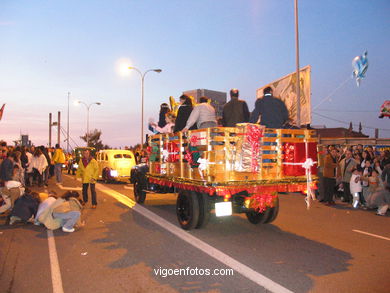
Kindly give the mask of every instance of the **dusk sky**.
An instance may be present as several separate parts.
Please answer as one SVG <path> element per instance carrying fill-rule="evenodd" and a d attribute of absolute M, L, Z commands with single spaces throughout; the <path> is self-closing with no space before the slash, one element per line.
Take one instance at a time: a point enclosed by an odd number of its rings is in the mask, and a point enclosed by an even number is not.
<path fill-rule="evenodd" d="M 246 100 L 251 112 L 254 108 L 256 89 L 295 70 L 294 0 L 199 0 L 195 1 L 175 0 L 158 1 L 104 0 L 45 0 L 1 0 L 0 5 L 0 106 L 6 102 L 4 115 L 0 123 L 0 138 L 10 143 L 22 134 L 27 134 L 35 145 L 48 145 L 48 116 L 51 111 L 56 122 L 58 110 L 62 115 L 62 126 L 66 129 L 68 95 L 70 91 L 70 126 L 71 146 L 84 145 L 79 137 L 86 132 L 87 111 L 83 105 L 74 106 L 75 99 L 88 103 L 101 102 L 101 106 L 93 105 L 90 111 L 90 129 L 101 129 L 103 143 L 115 148 L 138 143 L 140 139 L 141 101 L 141 80 L 136 71 L 127 71 L 127 75 L 121 74 L 120 65 L 125 61 L 143 71 L 153 68 L 162 68 L 162 73 L 149 72 L 145 79 L 145 126 L 150 117 L 157 120 L 160 104 L 168 101 L 169 96 L 179 97 L 183 91 L 201 88 L 228 92 L 230 88 L 240 88 L 240 97 Z M 313 109 L 346 80 L 346 84 L 312 112 L 312 125 L 325 125 L 329 127 L 348 127 L 351 120 L 355 131 L 362 122 L 363 132 L 372 136 L 375 128 L 379 128 L 380 137 L 390 137 L 390 118 L 378 119 L 379 108 L 385 100 L 390 100 L 390 0 L 331 0 L 325 1 L 299 0 L 300 66 L 312 65 L 311 102 Z M 352 78 L 352 59 L 368 50 L 369 69 L 359 88 Z M 53 128 L 53 142 L 57 131 Z"/>

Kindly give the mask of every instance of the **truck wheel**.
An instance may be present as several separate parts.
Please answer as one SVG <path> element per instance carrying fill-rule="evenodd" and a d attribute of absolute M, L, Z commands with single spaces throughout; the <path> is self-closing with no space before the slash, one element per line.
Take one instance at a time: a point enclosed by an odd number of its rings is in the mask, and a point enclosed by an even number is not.
<path fill-rule="evenodd" d="M 273 207 L 269 209 L 270 211 L 269 218 L 264 222 L 266 223 L 270 223 L 274 221 L 277 217 L 279 210 L 279 199 L 277 196 L 274 203 L 274 207 Z"/>
<path fill-rule="evenodd" d="M 199 205 L 199 217 L 197 225 L 196 224 L 195 228 L 201 228 L 206 226 L 209 221 L 210 217 L 209 197 L 208 194 L 196 192 L 192 192 L 193 194 L 193 196 L 197 196 L 198 197 Z"/>
<path fill-rule="evenodd" d="M 176 211 L 178 220 L 181 227 L 186 230 L 190 230 L 194 228 L 198 224 L 199 214 L 199 202 L 198 198 L 196 194 L 188 191 L 183 190 L 179 192 L 177 200 L 176 207 Z"/>
<path fill-rule="evenodd" d="M 270 209 L 268 208 L 263 212 L 261 213 L 256 211 L 252 211 L 246 212 L 247 219 L 248 219 L 250 223 L 255 224 L 265 223 L 269 217 L 270 213 Z"/>
<path fill-rule="evenodd" d="M 138 179 L 135 179 L 134 186 L 134 197 L 136 202 L 140 204 L 143 204 L 146 198 L 146 192 L 145 192 L 143 187 L 141 183 L 140 183 Z"/>

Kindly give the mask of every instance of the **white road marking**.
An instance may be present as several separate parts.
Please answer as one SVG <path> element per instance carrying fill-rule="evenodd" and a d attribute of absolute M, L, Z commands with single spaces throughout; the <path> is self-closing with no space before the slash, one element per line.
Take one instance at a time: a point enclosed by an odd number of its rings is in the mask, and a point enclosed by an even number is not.
<path fill-rule="evenodd" d="M 62 293 L 64 292 L 62 284 L 62 280 L 60 270 L 58 259 L 55 242 L 53 232 L 52 230 L 47 230 L 48 240 L 49 253 L 50 261 L 51 273 L 52 281 L 53 293 Z"/>
<path fill-rule="evenodd" d="M 126 186 L 125 184 L 124 189 L 128 189 L 133 190 L 134 189 L 133 186 Z"/>
<path fill-rule="evenodd" d="M 135 211 L 178 237 L 186 242 L 202 251 L 215 259 L 238 272 L 245 277 L 257 284 L 272 292 L 289 292 L 293 292 L 270 279 L 252 269 L 244 264 L 241 263 L 229 256 L 199 239 L 188 233 L 138 204 L 126 196 L 101 184 L 96 184 L 96 188 L 100 191 L 105 193 L 116 199 L 120 202 L 131 208 Z"/>
<path fill-rule="evenodd" d="M 352 230 L 352 231 L 363 234 L 367 235 L 381 239 L 387 240 L 390 241 L 390 238 L 389 238 L 382 236 L 366 232 L 358 230 Z"/>

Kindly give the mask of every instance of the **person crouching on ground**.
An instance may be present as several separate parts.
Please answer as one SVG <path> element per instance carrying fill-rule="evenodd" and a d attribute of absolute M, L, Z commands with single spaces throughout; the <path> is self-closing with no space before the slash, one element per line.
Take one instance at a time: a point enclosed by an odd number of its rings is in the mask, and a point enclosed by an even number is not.
<path fill-rule="evenodd" d="M 36 215 L 40 201 L 39 194 L 35 192 L 31 192 L 27 189 L 23 196 L 20 197 L 16 200 L 10 216 L 10 220 L 9 224 L 12 225 L 16 222 L 22 221 L 25 223 L 29 220 L 34 216 Z"/>
<path fill-rule="evenodd" d="M 92 157 L 88 149 L 83 151 L 83 156 L 79 162 L 79 166 L 77 170 L 76 177 L 82 178 L 82 186 L 83 200 L 85 205 L 88 201 L 88 187 L 90 187 L 91 192 L 92 204 L 92 208 L 96 210 L 97 204 L 97 200 L 96 195 L 95 184 L 98 178 L 99 173 L 99 169 L 97 161 Z"/>
<path fill-rule="evenodd" d="M 63 196 L 59 198 L 41 213 L 38 218 L 38 221 L 46 226 L 47 229 L 53 230 L 57 229 L 61 227 L 64 232 L 75 232 L 75 226 L 83 226 L 80 220 L 81 215 L 82 205 L 79 199 L 79 193 L 75 191 L 67 191 Z"/>
<path fill-rule="evenodd" d="M 57 196 L 56 192 L 52 191 L 50 191 L 48 195 L 48 196 L 49 197 L 39 204 L 38 211 L 37 211 L 34 223 L 36 225 L 40 225 L 39 219 L 40 215 L 44 213 L 44 211 L 52 206 L 56 201 L 57 200 Z"/>

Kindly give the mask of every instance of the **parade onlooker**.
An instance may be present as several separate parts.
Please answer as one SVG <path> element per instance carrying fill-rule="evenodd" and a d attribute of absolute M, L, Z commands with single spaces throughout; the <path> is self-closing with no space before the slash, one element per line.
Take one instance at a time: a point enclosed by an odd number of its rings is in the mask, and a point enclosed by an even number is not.
<path fill-rule="evenodd" d="M 326 204 L 330 205 L 334 205 L 335 203 L 333 199 L 335 184 L 336 186 L 336 170 L 338 166 L 337 159 L 337 150 L 335 149 L 331 149 L 329 153 L 325 156 L 324 161 L 323 176 L 324 192 L 324 196 L 323 200 Z"/>
<path fill-rule="evenodd" d="M 369 159 L 365 159 L 364 162 L 365 164 L 362 170 L 362 178 L 361 182 L 362 186 L 362 195 L 361 200 L 360 200 L 362 204 L 365 204 L 369 194 L 369 177 L 371 177 L 372 173 L 371 161 Z"/>
<path fill-rule="evenodd" d="M 383 189 L 379 189 L 370 196 L 368 200 L 368 206 L 371 208 L 378 208 L 377 212 L 376 214 L 380 216 L 385 216 L 390 204 L 390 188 L 388 185 L 387 187 Z"/>
<path fill-rule="evenodd" d="M 382 172 L 381 177 L 383 183 L 385 187 L 390 187 L 390 163 L 388 163 L 384 168 Z"/>
<path fill-rule="evenodd" d="M 235 127 L 237 123 L 242 123 L 249 122 L 249 117 L 250 115 L 248 107 L 246 102 L 242 100 L 239 100 L 239 89 L 231 89 L 230 94 L 231 100 L 223 106 L 222 126 L 227 127 Z"/>
<path fill-rule="evenodd" d="M 181 131 L 185 128 L 187 122 L 193 109 L 193 106 L 192 101 L 190 97 L 186 95 L 181 95 L 179 101 L 180 99 L 180 104 L 181 104 L 178 110 L 177 117 L 175 121 L 175 123 L 174 132 Z M 196 125 L 195 124 L 189 129 L 191 130 L 196 129 Z"/>
<path fill-rule="evenodd" d="M 352 154 L 351 150 L 346 150 L 345 153 L 345 158 L 341 160 L 339 166 L 340 173 L 339 175 L 343 184 L 344 195 L 342 201 L 345 202 L 352 202 L 352 198 L 349 185 L 352 174 L 352 169 L 356 168 L 357 164 L 357 162 L 352 158 Z"/>
<path fill-rule="evenodd" d="M 61 227 L 64 232 L 73 232 L 75 224 L 81 226 L 80 218 L 81 214 L 82 206 L 79 201 L 79 194 L 75 191 L 67 191 L 63 196 L 56 199 L 54 203 L 52 203 L 45 208 L 41 213 L 38 218 L 39 223 L 44 224 L 47 229 L 53 230 L 57 229 Z"/>
<path fill-rule="evenodd" d="M 269 128 L 281 128 L 288 122 L 289 118 L 289 114 L 285 103 L 281 100 L 273 96 L 273 91 L 271 87 L 267 87 L 263 90 L 264 96 L 256 100 L 255 104 L 255 108 L 250 118 L 250 123 L 259 123 Z"/>
<path fill-rule="evenodd" d="M 361 181 L 362 171 L 360 166 L 356 166 L 358 167 L 355 167 L 351 170 L 352 172 L 350 179 L 350 191 L 352 195 L 353 200 L 352 204 L 353 208 L 358 208 L 360 201 L 360 200 L 362 189 Z"/>
<path fill-rule="evenodd" d="M 42 152 L 42 153 L 45 157 L 48 165 L 45 169 L 43 173 L 43 181 L 45 186 L 48 186 L 48 181 L 50 177 L 50 166 L 52 165 L 52 161 L 48 151 L 47 148 L 46 149 L 43 145 L 39 147 Z"/>
<path fill-rule="evenodd" d="M 50 191 L 48 195 L 47 199 L 40 203 L 36 214 L 34 224 L 36 225 L 40 225 L 39 218 L 43 213 L 55 203 L 57 199 L 57 195 L 56 192 L 52 191 Z"/>
<path fill-rule="evenodd" d="M 26 150 L 26 156 L 28 160 L 27 159 L 27 163 L 25 173 L 25 185 L 28 186 L 32 186 L 33 180 L 33 172 L 32 161 L 33 155 L 27 148 Z"/>
<path fill-rule="evenodd" d="M 21 221 L 26 222 L 34 216 L 35 216 L 39 206 L 40 200 L 38 193 L 26 191 L 24 194 L 15 201 L 14 206 L 11 213 L 10 222 L 9 224 L 12 225 L 16 222 Z"/>
<path fill-rule="evenodd" d="M 74 191 L 68 191 L 62 196 L 63 202 L 59 205 L 53 208 L 53 219 L 61 219 L 61 226 L 63 231 L 71 233 L 75 231 L 74 227 L 79 220 L 81 215 L 82 206 L 79 199 L 79 193 Z"/>
<path fill-rule="evenodd" d="M 98 178 L 99 173 L 99 169 L 97 161 L 92 157 L 88 149 L 83 151 L 83 156 L 80 160 L 78 169 L 77 170 L 77 177 L 80 177 L 82 180 L 82 184 L 83 200 L 85 205 L 88 201 L 88 187 L 90 187 L 91 193 L 92 203 L 92 207 L 94 210 L 97 206 L 96 192 L 95 188 L 95 184 Z"/>
<path fill-rule="evenodd" d="M 4 184 L 5 183 L 10 180 L 12 180 L 13 172 L 14 161 L 13 160 L 12 154 L 13 153 L 5 151 L 5 157 L 0 165 L 0 182 L 1 180 Z"/>
<path fill-rule="evenodd" d="M 62 167 L 65 162 L 65 155 L 59 144 L 56 144 L 55 147 L 55 151 L 53 156 L 52 161 L 54 165 L 54 171 L 56 178 L 56 182 L 60 184 L 62 183 Z"/>
<path fill-rule="evenodd" d="M 217 125 L 216 114 L 214 107 L 208 103 L 209 99 L 204 96 L 199 99 L 200 104 L 199 104 L 194 108 L 189 117 L 185 127 L 183 130 L 185 132 L 187 131 L 196 123 L 198 129 L 208 128 L 211 127 L 216 127 Z"/>
<path fill-rule="evenodd" d="M 365 164 L 366 160 L 368 160 L 372 163 L 373 163 L 373 159 L 375 159 L 371 157 L 370 153 L 366 150 L 360 155 L 362 156 L 361 167 L 364 168 L 365 168 Z"/>
<path fill-rule="evenodd" d="M 0 194 L 4 202 L 0 207 L 0 214 L 5 212 L 8 210 L 12 209 L 17 198 L 24 194 L 25 190 L 21 183 L 17 181 L 11 180 L 6 182 L 4 187 L 1 191 Z"/>
<path fill-rule="evenodd" d="M 382 169 L 380 165 L 380 163 L 377 159 L 376 161 L 375 159 L 374 164 L 373 170 L 377 170 L 375 171 L 377 172 L 379 177 L 380 177 L 382 173 Z"/>
<path fill-rule="evenodd" d="M 43 182 L 43 175 L 44 171 L 48 166 L 47 160 L 46 159 L 42 152 L 39 148 L 36 148 L 31 163 L 33 171 L 33 178 L 38 184 L 38 186 L 42 186 Z"/>

